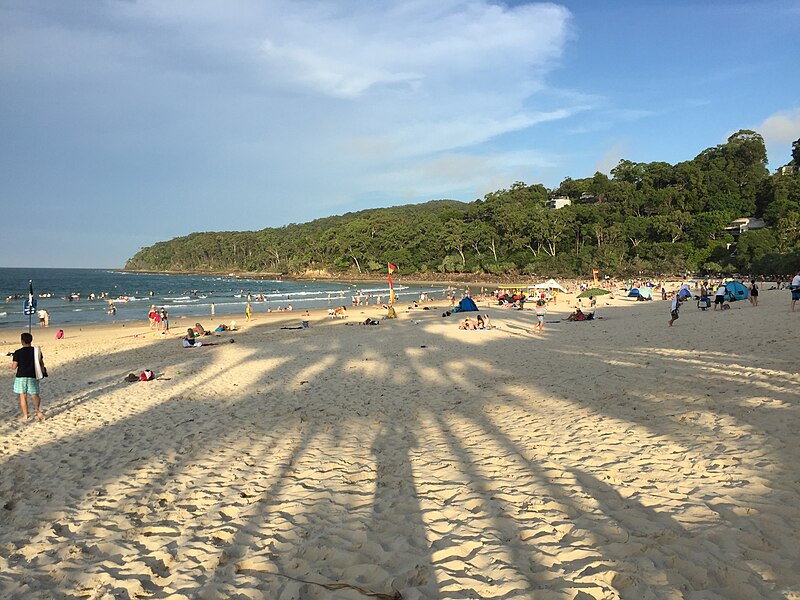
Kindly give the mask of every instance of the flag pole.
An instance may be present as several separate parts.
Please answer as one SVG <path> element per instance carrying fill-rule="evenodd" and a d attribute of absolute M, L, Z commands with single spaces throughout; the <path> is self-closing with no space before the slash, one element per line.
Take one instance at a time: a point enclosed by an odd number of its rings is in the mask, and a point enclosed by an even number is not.
<path fill-rule="evenodd" d="M 32 280 L 29 280 L 29 308 L 28 312 L 29 320 L 29 328 L 28 333 L 31 334 L 32 324 L 33 299 Z"/>
<path fill-rule="evenodd" d="M 390 291 L 390 305 L 393 305 L 395 302 L 395 295 L 393 287 L 393 283 L 391 275 L 396 268 L 390 261 L 388 264 L 388 280 Z"/>

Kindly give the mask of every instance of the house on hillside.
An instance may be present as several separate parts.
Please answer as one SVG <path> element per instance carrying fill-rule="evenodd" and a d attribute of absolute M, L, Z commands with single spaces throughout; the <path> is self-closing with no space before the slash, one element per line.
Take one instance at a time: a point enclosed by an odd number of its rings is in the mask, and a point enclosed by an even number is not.
<path fill-rule="evenodd" d="M 776 174 L 783 176 L 791 176 L 797 173 L 799 169 L 797 165 L 788 164 L 783 166 L 782 166 L 777 169 Z"/>
<path fill-rule="evenodd" d="M 766 227 L 766 223 L 761 219 L 753 217 L 741 217 L 732 221 L 726 226 L 725 231 L 735 236 L 737 236 L 748 231 L 758 230 Z"/>
<path fill-rule="evenodd" d="M 547 200 L 546 207 L 550 209 L 559 209 L 570 205 L 571 201 L 569 197 L 565 196 L 559 196 Z"/>

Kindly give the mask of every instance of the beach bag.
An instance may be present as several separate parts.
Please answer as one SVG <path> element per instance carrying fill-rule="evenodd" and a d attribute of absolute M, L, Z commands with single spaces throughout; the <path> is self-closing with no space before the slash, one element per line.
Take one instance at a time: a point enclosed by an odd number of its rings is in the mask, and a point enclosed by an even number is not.
<path fill-rule="evenodd" d="M 141 374 L 139 378 L 140 381 L 150 381 L 154 379 L 154 374 L 151 370 L 147 369 L 141 373 Z"/>

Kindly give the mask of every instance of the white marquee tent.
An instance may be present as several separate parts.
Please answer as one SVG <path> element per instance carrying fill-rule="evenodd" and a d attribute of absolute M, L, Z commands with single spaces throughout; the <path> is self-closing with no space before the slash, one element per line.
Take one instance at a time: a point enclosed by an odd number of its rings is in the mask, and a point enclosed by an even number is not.
<path fill-rule="evenodd" d="M 557 289 L 561 291 L 566 292 L 567 290 L 562 286 L 554 279 L 547 280 L 548 281 L 531 286 L 535 289 Z"/>

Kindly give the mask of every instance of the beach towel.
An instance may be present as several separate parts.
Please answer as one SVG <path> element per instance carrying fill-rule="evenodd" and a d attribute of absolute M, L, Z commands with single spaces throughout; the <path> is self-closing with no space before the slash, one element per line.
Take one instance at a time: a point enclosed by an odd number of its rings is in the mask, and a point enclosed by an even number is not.
<path fill-rule="evenodd" d="M 48 375 L 46 368 L 42 366 L 41 352 L 39 346 L 34 346 L 34 363 L 36 375 L 36 379 L 39 380 L 49 376 Z"/>

